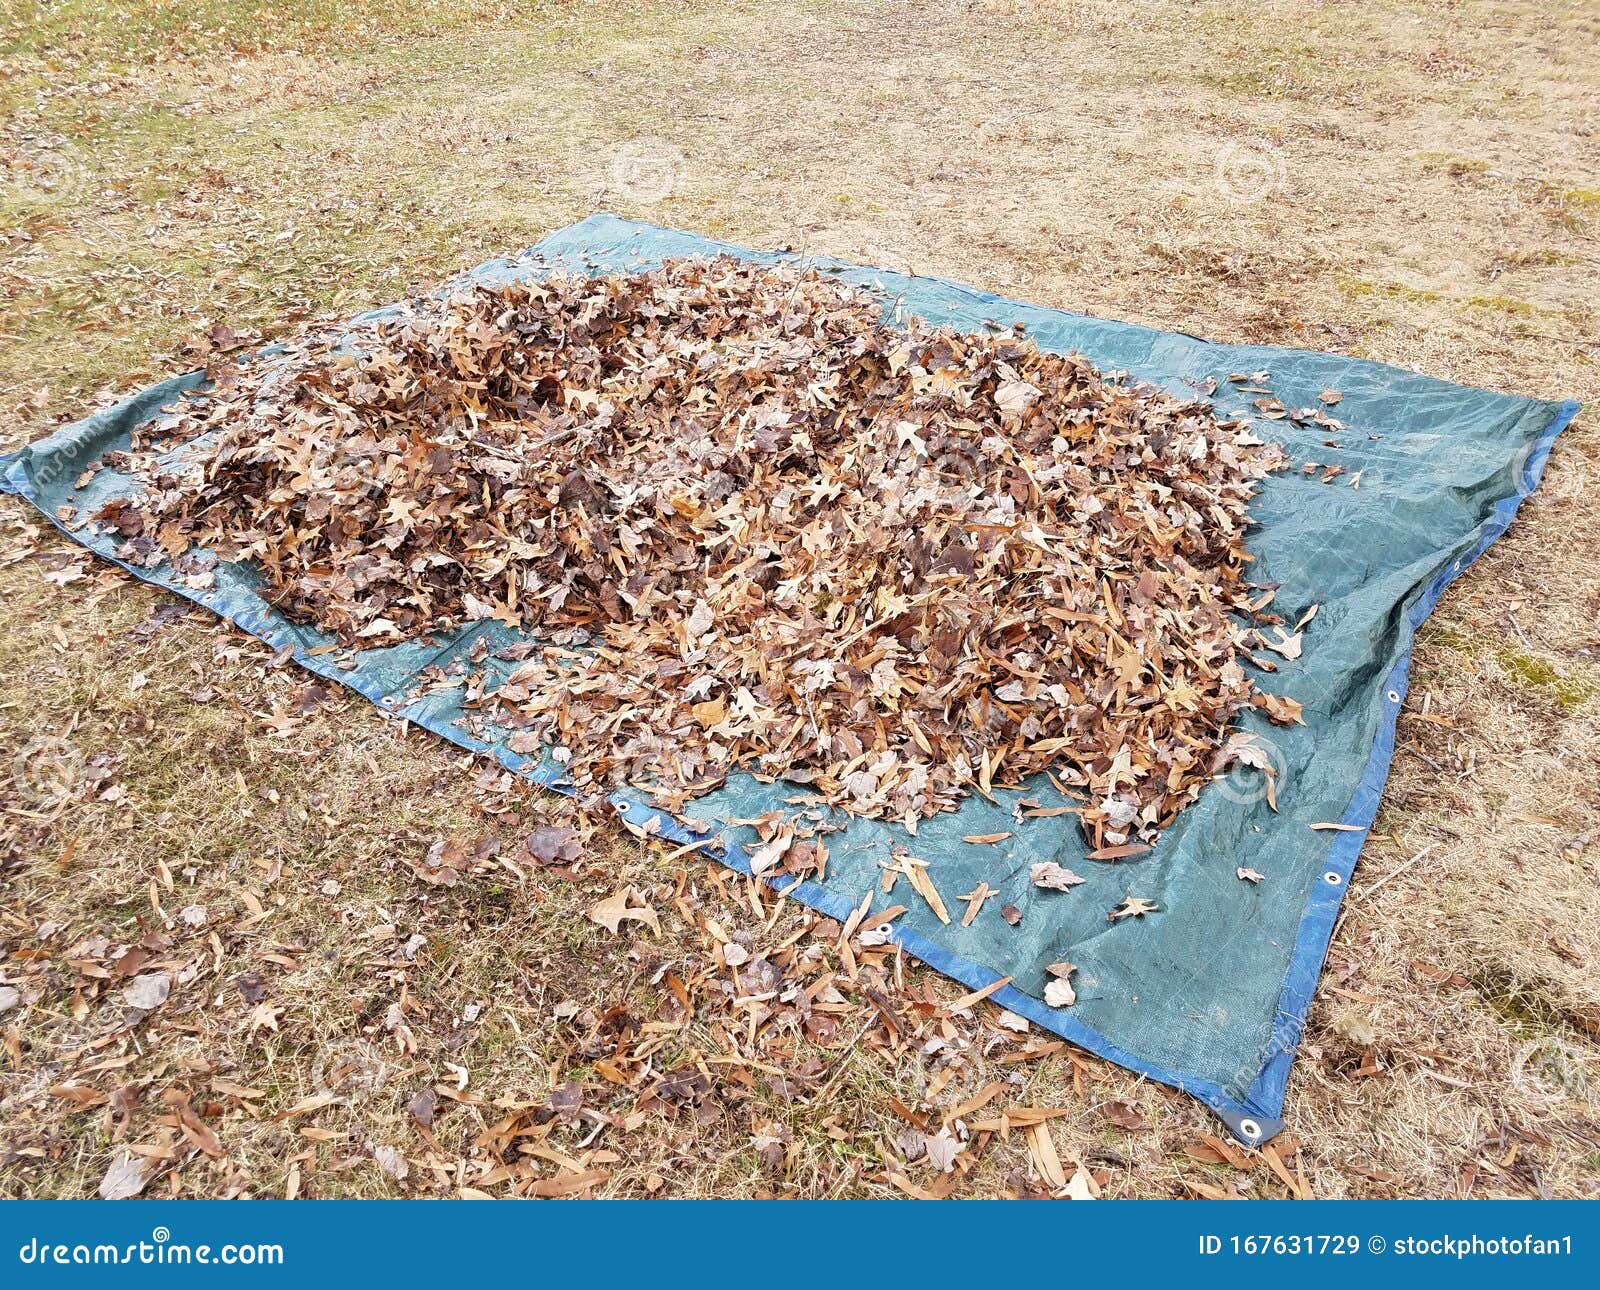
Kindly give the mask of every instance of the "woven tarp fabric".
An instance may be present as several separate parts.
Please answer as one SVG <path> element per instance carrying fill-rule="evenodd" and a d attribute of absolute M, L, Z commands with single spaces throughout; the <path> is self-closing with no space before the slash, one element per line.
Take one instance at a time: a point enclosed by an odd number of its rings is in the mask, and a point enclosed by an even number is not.
<path fill-rule="evenodd" d="M 1269 477 L 1254 505 L 1252 580 L 1279 588 L 1273 608 L 1292 624 L 1316 607 L 1301 654 L 1261 681 L 1266 690 L 1301 701 L 1306 725 L 1281 728 L 1247 717 L 1276 769 L 1274 810 L 1261 771 L 1242 769 L 1212 783 L 1146 855 L 1114 863 L 1090 861 L 1072 815 L 1019 818 L 1018 799 L 1069 806 L 1043 779 L 923 822 L 914 838 L 899 826 L 855 819 L 830 836 L 826 881 L 777 884 L 810 906 L 842 920 L 872 891 L 875 906 L 907 904 L 891 935 L 910 952 L 975 989 L 1009 978 L 992 1000 L 1087 1049 L 1200 1097 L 1244 1140 L 1258 1143 L 1277 1131 L 1290 1064 L 1342 897 L 1386 777 L 1414 632 L 1448 582 L 1500 535 L 1538 480 L 1553 440 L 1577 407 L 1466 388 L 1369 361 L 1283 348 L 1236 346 L 1004 300 L 949 282 L 811 259 L 818 267 L 879 291 L 906 313 L 968 331 L 1020 324 L 1046 350 L 1082 352 L 1097 364 L 1190 396 L 1207 390 L 1221 412 L 1253 420 L 1258 437 L 1283 443 L 1293 461 L 1343 465 L 1332 482 L 1297 468 Z M 222 565 L 202 590 L 167 565 L 135 574 L 197 600 L 394 713 L 559 790 L 559 767 L 513 753 L 459 706 L 463 689 L 438 682 L 486 634 L 492 654 L 517 635 L 498 623 L 477 623 L 441 640 L 362 651 L 350 668 L 319 631 L 289 622 L 262 602 L 249 567 Z M 53 518 L 90 513 L 135 485 L 109 468 L 76 487 L 85 466 L 127 443 L 130 429 L 203 379 L 194 372 L 165 382 L 0 460 L 2 484 Z M 638 268 L 672 256 L 726 253 L 765 261 L 784 258 L 599 214 L 554 234 L 523 255 L 482 265 L 463 280 L 492 283 L 564 270 L 589 273 Z M 691 808 L 700 820 L 752 819 L 804 791 L 738 775 Z M 944 924 L 903 883 L 891 897 L 881 894 L 882 865 L 898 842 L 922 860 L 956 918 Z M 1229 375 L 1257 373 L 1288 408 L 1316 407 L 1323 391 L 1337 390 L 1340 431 L 1260 415 L 1250 385 Z M 614 799 L 626 818 L 686 843 L 693 838 L 653 811 L 643 790 Z M 1078 1003 L 1062 1010 L 1043 1003 L 1047 964 L 1073 961 Z M 1067 893 L 1032 886 L 1030 865 L 1048 859 L 1070 867 L 1087 880 Z M 966 928 L 957 897 L 983 882 L 1000 892 Z M 1155 902 L 1158 913 L 1111 922 L 1106 915 L 1129 895 Z M 723 862 L 748 872 L 741 848 L 750 831 L 724 827 Z M 88 526 L 70 535 L 109 559 L 118 539 Z M 1000 843 L 968 843 L 963 838 L 1004 833 Z M 999 912 L 1008 903 L 1022 913 L 1015 926 Z M 1240 879 L 1240 867 L 1263 874 L 1259 884 Z"/>

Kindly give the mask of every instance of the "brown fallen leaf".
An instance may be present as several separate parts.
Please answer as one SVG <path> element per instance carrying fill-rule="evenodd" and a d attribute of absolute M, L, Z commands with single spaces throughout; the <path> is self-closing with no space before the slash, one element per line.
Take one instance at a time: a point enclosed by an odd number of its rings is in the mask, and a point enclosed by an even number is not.
<path fill-rule="evenodd" d="M 1240 1172 L 1246 1172 L 1254 1168 L 1254 1158 L 1238 1147 L 1214 1134 L 1204 1133 L 1197 1140 L 1186 1147 L 1185 1151 L 1191 1158 L 1203 1163 L 1228 1165 Z"/>
<path fill-rule="evenodd" d="M 1257 701 L 1264 709 L 1273 722 L 1280 725 L 1304 724 L 1302 705 L 1296 700 L 1264 693 L 1257 695 Z"/>
<path fill-rule="evenodd" d="M 1295 660 L 1301 656 L 1303 648 L 1303 635 L 1299 632 L 1287 633 L 1280 627 L 1275 627 L 1276 639 L 1262 638 L 1263 645 L 1268 649 L 1279 654 L 1286 659 Z"/>
<path fill-rule="evenodd" d="M 997 980 L 982 988 L 966 994 L 951 1002 L 944 1010 L 949 1015 L 973 1006 L 1010 984 L 1013 979 L 1008 976 Z"/>
<path fill-rule="evenodd" d="M 415 1122 L 422 1128 L 431 1128 L 435 1121 L 437 1102 L 437 1094 L 433 1088 L 428 1087 L 420 1090 L 412 1096 L 408 1103 L 408 1109 Z"/>
<path fill-rule="evenodd" d="M 951 921 L 943 901 L 927 870 L 926 862 L 907 856 L 902 858 L 900 872 L 904 873 L 913 887 L 928 905 L 938 919 L 947 924 Z"/>
<path fill-rule="evenodd" d="M 1470 984 L 1469 979 L 1461 973 L 1424 962 L 1420 960 L 1414 960 L 1411 965 L 1413 972 L 1419 977 L 1430 982 L 1455 986 L 1466 986 Z"/>
<path fill-rule="evenodd" d="M 620 890 L 590 908 L 587 915 L 590 920 L 604 927 L 614 935 L 618 933 L 622 922 L 629 920 L 635 920 L 646 924 L 659 935 L 661 930 L 659 918 L 655 912 L 630 885 Z"/>
<path fill-rule="evenodd" d="M 124 1152 L 113 1159 L 97 1188 L 97 1195 L 104 1200 L 119 1200 L 130 1199 L 140 1194 L 145 1187 L 144 1162 L 140 1157 Z"/>
<path fill-rule="evenodd" d="M 961 921 L 961 927 L 969 927 L 981 910 L 984 903 L 999 892 L 989 887 L 986 881 L 981 881 L 972 891 L 958 896 L 957 899 L 967 903 L 967 909 Z"/>
<path fill-rule="evenodd" d="M 562 825 L 544 825 L 532 829 L 524 840 L 523 846 L 528 855 L 543 865 L 570 864 L 581 856 L 581 837 L 573 828 Z"/>
<path fill-rule="evenodd" d="M 1089 852 L 1086 857 L 1093 860 L 1108 861 L 1120 859 L 1142 854 L 1151 850 L 1150 846 L 1143 844 L 1123 844 L 1115 846 L 1100 848 Z"/>
<path fill-rule="evenodd" d="M 1057 976 L 1046 982 L 1044 990 L 1044 1000 L 1051 1008 L 1063 1008 L 1073 1006 L 1077 1001 L 1077 996 L 1073 987 L 1065 977 Z"/>
<path fill-rule="evenodd" d="M 1128 1130 L 1141 1130 L 1147 1128 L 1147 1123 L 1132 1102 L 1119 1101 L 1106 1104 L 1104 1111 L 1105 1117 L 1111 1123 Z"/>
<path fill-rule="evenodd" d="M 1067 892 L 1073 887 L 1087 881 L 1073 871 L 1053 862 L 1042 862 L 1031 865 L 1030 880 L 1034 886 L 1046 889 Z"/>
<path fill-rule="evenodd" d="M 1029 1153 L 1039 1175 L 1053 1191 L 1067 1188 L 1068 1180 L 1050 1134 L 1048 1124 L 1038 1123 L 1029 1126 L 1026 1131 Z"/>

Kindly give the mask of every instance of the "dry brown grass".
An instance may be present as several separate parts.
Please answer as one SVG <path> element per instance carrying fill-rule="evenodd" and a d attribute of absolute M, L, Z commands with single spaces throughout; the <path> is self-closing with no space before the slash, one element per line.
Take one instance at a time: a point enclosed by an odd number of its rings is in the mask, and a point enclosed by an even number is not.
<path fill-rule="evenodd" d="M 1184 6 L 929 0 L 926 4 L 561 6 L 419 36 L 388 21 L 355 28 L 332 5 L 314 33 L 264 23 L 252 43 L 195 30 L 133 51 L 69 6 L 48 31 L 91 30 L 75 63 L 51 72 L 31 41 L 8 50 L 1 147 L 65 178 L 0 194 L 0 398 L 11 443 L 185 362 L 178 347 L 216 321 L 270 328 L 307 313 L 343 314 L 535 238 L 600 206 L 749 243 L 793 246 L 972 281 L 1017 297 L 1223 338 L 1341 350 L 1492 388 L 1594 399 L 1600 346 L 1593 300 L 1600 216 L 1598 17 L 1589 5 Z M 1284 1190 L 1264 1162 L 1241 1174 L 1185 1154 L 1211 1121 L 1194 1103 L 1100 1063 L 1051 1058 L 1000 1066 L 992 1008 L 941 1023 L 926 1001 L 960 991 L 910 965 L 895 1008 L 953 1038 L 932 1055 L 878 1027 L 784 1050 L 838 1065 L 823 1106 L 717 1065 L 716 1115 L 629 1118 L 638 1090 L 608 1084 L 580 1054 L 556 1004 L 666 1016 L 660 965 L 703 966 L 714 948 L 705 918 L 774 946 L 803 928 L 801 910 L 755 911 L 740 883 L 617 835 L 587 856 L 576 879 L 496 868 L 435 888 L 413 872 L 434 838 L 494 830 L 510 841 L 549 808 L 526 790 L 500 791 L 438 742 L 399 731 L 353 697 L 318 705 L 285 735 L 262 723 L 305 680 L 199 613 L 151 625 L 165 597 L 94 566 L 62 587 L 46 576 L 81 564 L 75 549 L 8 502 L 0 582 L 0 721 L 6 756 L 44 731 L 115 771 L 98 799 L 45 809 L 6 790 L 0 977 L 29 981 L 29 1002 L 0 1016 L 0 1194 L 91 1193 L 118 1144 L 177 1135 L 161 1092 L 175 1087 L 208 1114 L 224 1156 L 191 1151 L 151 1189 L 178 1194 L 455 1194 L 485 1163 L 477 1138 L 503 1101 L 539 1100 L 569 1077 L 615 1122 L 592 1144 L 606 1193 L 870 1195 L 891 1193 L 898 1101 L 937 1118 L 990 1079 L 1021 1075 L 1010 1102 L 1066 1108 L 1050 1129 L 1061 1158 L 1086 1162 L 1109 1195 L 1179 1195 L 1236 1178 L 1260 1195 Z M 1319 1195 L 1595 1195 L 1600 1167 L 1600 884 L 1596 884 L 1600 462 L 1588 417 L 1557 446 L 1547 484 L 1502 543 L 1449 592 L 1420 643 L 1395 769 L 1331 953 L 1286 1110 L 1307 1188 Z M 119 985 L 85 980 L 65 951 L 95 935 L 126 943 L 155 930 L 202 973 L 142 1027 L 120 1031 Z M 669 196 L 641 206 L 612 177 L 615 149 L 640 138 L 683 157 Z M 661 897 L 663 933 L 609 938 L 581 910 L 624 880 Z M 1218 152 L 1231 143 L 1274 157 L 1282 179 L 1263 201 L 1238 203 L 1215 182 Z M 989 1143 L 955 1193 L 992 1194 L 1027 1186 L 1030 1158 L 1016 1134 Z M 737 1047 L 726 1008 L 710 997 L 662 1052 L 663 1068 Z M 383 1069 L 316 1113 L 278 1121 L 350 1047 Z M 404 1111 L 416 1088 L 460 1084 L 470 1105 L 441 1103 L 434 1150 Z M 267 972 L 277 1028 L 256 1025 L 232 978 Z M 78 1111 L 52 1090 L 75 1078 L 127 1103 Z M 793 1139 L 783 1163 L 763 1165 L 751 1137 L 768 1120 Z M 262 1090 L 260 1115 L 210 1091 L 217 1078 Z M 373 1147 L 395 1147 L 413 1162 L 403 1183 L 381 1171 Z M 1132 1098 L 1145 1127 L 1120 1128 L 1107 1108 Z M 682 870 L 689 920 L 670 903 Z M 204 904 L 204 928 L 177 913 Z"/>

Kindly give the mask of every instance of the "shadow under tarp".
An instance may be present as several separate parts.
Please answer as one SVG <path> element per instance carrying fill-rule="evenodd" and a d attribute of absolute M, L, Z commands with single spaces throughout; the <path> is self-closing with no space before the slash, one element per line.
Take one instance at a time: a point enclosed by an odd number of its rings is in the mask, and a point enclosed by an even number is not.
<path fill-rule="evenodd" d="M 1261 773 L 1241 770 L 1208 786 L 1147 855 L 1115 863 L 1090 862 L 1073 816 L 1016 820 L 1016 798 L 1063 804 L 1045 780 L 924 822 L 913 839 L 897 826 L 857 819 L 830 836 L 826 882 L 775 880 L 793 897 L 842 921 L 872 890 L 875 907 L 908 904 L 891 936 L 909 952 L 976 990 L 1010 977 L 991 1000 L 1092 1052 L 1200 1098 L 1249 1144 L 1278 1132 L 1287 1077 L 1338 910 L 1387 774 L 1414 634 L 1447 584 L 1506 530 L 1520 501 L 1536 487 L 1553 441 L 1578 406 L 1460 387 L 1377 363 L 1291 349 L 1228 345 L 1004 300 L 964 285 L 811 259 L 814 264 L 900 299 L 906 312 L 973 332 L 1020 321 L 1045 350 L 1078 350 L 1095 362 L 1189 396 L 1211 379 L 1219 412 L 1256 419 L 1258 437 L 1283 443 L 1293 460 L 1341 464 L 1346 473 L 1328 484 L 1295 468 L 1268 478 L 1254 506 L 1252 581 L 1280 587 L 1273 608 L 1292 624 L 1316 604 L 1301 659 L 1285 662 L 1265 688 L 1303 703 L 1305 727 L 1274 728 L 1252 713 L 1241 724 L 1259 736 L 1277 768 L 1276 812 L 1267 805 Z M 431 667 L 461 662 L 480 635 L 496 649 L 518 637 L 500 623 L 476 623 L 438 641 L 361 651 L 352 670 L 336 665 L 328 636 L 287 621 L 260 600 L 249 568 L 222 564 L 203 590 L 168 565 L 134 574 L 199 602 L 389 711 L 557 790 L 559 767 L 513 753 L 460 707 L 461 686 L 441 688 Z M 129 430 L 202 380 L 196 372 L 157 385 L 0 460 L 0 487 L 23 496 L 54 520 L 60 507 L 88 514 L 135 485 L 109 468 L 75 488 L 86 465 L 128 442 Z M 759 260 L 789 259 L 599 214 L 552 235 L 523 256 L 483 264 L 464 280 L 494 282 L 566 269 L 594 273 L 637 268 L 667 257 L 724 252 Z M 713 821 L 754 817 L 805 790 L 739 776 L 694 805 L 694 816 Z M 1231 374 L 1265 371 L 1273 392 L 1288 408 L 1312 407 L 1333 388 L 1344 431 L 1261 418 Z M 921 858 L 958 919 L 945 925 L 902 884 L 891 898 L 880 894 L 881 864 L 899 841 Z M 625 818 L 685 844 L 695 840 L 633 793 L 614 797 Z M 1042 1003 L 1048 963 L 1074 961 L 1078 1003 L 1060 1010 Z M 1088 879 L 1067 893 L 1032 887 L 1028 868 L 1042 859 L 1060 861 Z M 964 929 L 955 897 L 983 880 L 1001 893 Z M 1131 894 L 1157 903 L 1160 912 L 1111 923 L 1106 914 Z M 119 539 L 84 529 L 69 535 L 109 560 Z M 739 845 L 718 859 L 748 873 Z M 1000 844 L 968 844 L 963 837 L 1010 833 Z M 749 829 L 726 829 L 730 845 L 750 840 Z M 1015 927 L 1000 916 L 1007 902 L 1022 911 Z M 1258 885 L 1238 878 L 1241 866 L 1264 875 Z M 1349 831 L 1312 829 L 1336 821 Z"/>

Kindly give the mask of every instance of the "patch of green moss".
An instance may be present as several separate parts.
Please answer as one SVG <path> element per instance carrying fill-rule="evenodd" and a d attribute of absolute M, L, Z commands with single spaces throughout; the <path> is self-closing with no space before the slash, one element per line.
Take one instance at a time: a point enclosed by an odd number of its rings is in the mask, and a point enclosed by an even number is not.
<path fill-rule="evenodd" d="M 1471 985 L 1491 1011 L 1512 1034 L 1523 1039 L 1539 1039 L 1571 1028 L 1586 1029 L 1568 1006 L 1560 1000 L 1558 987 L 1540 978 L 1522 978 L 1499 964 L 1480 969 L 1470 975 Z"/>
<path fill-rule="evenodd" d="M 1336 288 L 1349 298 L 1375 297 L 1421 304 L 1458 301 L 1466 306 L 1492 310 L 1520 317 L 1548 314 L 1555 311 L 1542 310 L 1524 301 L 1509 297 L 1477 294 L 1461 299 L 1431 289 L 1415 287 L 1395 282 L 1374 282 L 1336 268 L 1333 275 Z"/>
<path fill-rule="evenodd" d="M 1524 250 L 1510 251 L 1499 257 L 1500 262 L 1508 268 L 1547 267 L 1563 267 L 1585 263 L 1585 257 L 1541 247 Z"/>
<path fill-rule="evenodd" d="M 1476 159 L 1445 152 L 1427 151 L 1415 154 L 1427 170 L 1442 170 L 1453 178 L 1486 173 L 1490 168 L 1489 163 Z"/>
<path fill-rule="evenodd" d="M 1417 303 L 1433 303 L 1445 298 L 1439 293 L 1429 290 L 1409 287 L 1396 283 L 1376 283 L 1349 273 L 1346 269 L 1336 268 L 1334 272 L 1335 286 L 1348 297 L 1381 296 L 1391 299 L 1406 300 Z"/>
<path fill-rule="evenodd" d="M 1418 632 L 1420 642 L 1428 646 L 1445 648 L 1471 657 L 1478 652 L 1479 642 L 1467 633 L 1445 624 L 1429 619 Z"/>
<path fill-rule="evenodd" d="M 1582 679 L 1563 675 L 1547 661 L 1509 646 L 1502 646 L 1496 653 L 1495 658 L 1510 680 L 1525 688 L 1547 691 L 1563 711 L 1572 711 L 1582 706 L 1594 694 L 1594 687 Z"/>
<path fill-rule="evenodd" d="M 1466 303 L 1472 307 L 1491 309 L 1518 316 L 1530 316 L 1540 311 L 1526 302 L 1507 297 L 1475 295 L 1468 298 Z"/>

